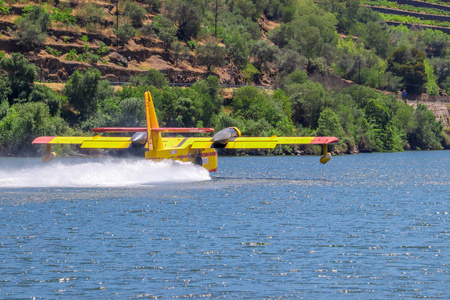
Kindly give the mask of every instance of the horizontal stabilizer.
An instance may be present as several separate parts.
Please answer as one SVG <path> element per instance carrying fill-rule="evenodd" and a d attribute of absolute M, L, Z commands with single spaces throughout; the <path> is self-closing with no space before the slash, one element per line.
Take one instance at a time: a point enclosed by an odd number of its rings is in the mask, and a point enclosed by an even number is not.
<path fill-rule="evenodd" d="M 215 130 L 212 128 L 173 128 L 167 127 L 165 128 L 151 128 L 152 133 L 153 132 L 184 133 L 207 133 L 212 132 Z M 91 130 L 94 132 L 147 132 L 147 128 L 143 127 L 98 127 Z"/>
<path fill-rule="evenodd" d="M 92 129 L 92 131 L 97 133 L 102 132 L 147 132 L 147 128 L 143 127 L 100 127 Z"/>

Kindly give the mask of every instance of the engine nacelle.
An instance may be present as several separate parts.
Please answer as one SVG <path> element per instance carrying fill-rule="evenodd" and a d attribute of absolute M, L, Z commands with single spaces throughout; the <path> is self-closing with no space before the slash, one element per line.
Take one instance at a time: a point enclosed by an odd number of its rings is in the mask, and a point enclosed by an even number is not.
<path fill-rule="evenodd" d="M 221 130 L 213 136 L 213 148 L 224 148 L 229 141 L 237 137 L 241 137 L 241 133 L 240 130 L 236 127 L 229 127 Z"/>
<path fill-rule="evenodd" d="M 131 137 L 132 145 L 131 143 L 131 148 L 140 148 L 144 147 L 148 140 L 147 137 L 147 133 L 145 132 L 137 132 Z"/>

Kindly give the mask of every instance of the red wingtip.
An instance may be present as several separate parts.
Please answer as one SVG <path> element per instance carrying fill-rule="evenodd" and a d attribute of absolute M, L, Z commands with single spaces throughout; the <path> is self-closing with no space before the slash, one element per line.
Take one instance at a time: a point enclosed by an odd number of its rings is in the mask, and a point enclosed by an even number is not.
<path fill-rule="evenodd" d="M 39 137 L 33 140 L 32 144 L 47 144 L 51 142 L 55 137 L 56 136 L 41 136 L 43 137 Z"/>
<path fill-rule="evenodd" d="M 338 142 L 340 140 L 336 137 L 316 137 L 312 140 L 311 144 L 334 144 Z"/>

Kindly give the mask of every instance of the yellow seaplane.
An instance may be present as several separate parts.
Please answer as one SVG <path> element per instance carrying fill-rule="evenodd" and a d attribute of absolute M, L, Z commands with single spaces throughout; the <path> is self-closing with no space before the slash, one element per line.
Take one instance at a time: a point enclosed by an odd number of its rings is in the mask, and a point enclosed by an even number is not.
<path fill-rule="evenodd" d="M 145 99 L 146 119 L 147 127 L 108 127 L 94 128 L 93 132 L 99 133 L 104 132 L 133 132 L 132 137 L 106 137 L 98 135 L 91 137 L 42 136 L 35 139 L 32 144 L 46 144 L 46 154 L 43 158 L 44 163 L 55 159 L 55 153 L 51 151 L 51 144 L 79 144 L 81 148 L 110 148 L 114 149 L 131 148 L 146 148 L 145 158 L 157 161 L 169 159 L 187 162 L 192 162 L 205 168 L 211 172 L 217 172 L 217 148 L 234 149 L 273 149 L 278 145 L 311 144 L 323 145 L 323 155 L 320 159 L 320 163 L 327 163 L 331 158 L 331 154 L 327 152 L 327 144 L 337 144 L 339 138 L 333 137 L 280 137 L 276 136 L 266 137 L 242 137 L 239 129 L 235 127 L 224 128 L 212 137 L 163 137 L 161 133 L 208 133 L 213 132 L 214 128 L 164 128 L 159 126 L 150 92 L 145 92 Z"/>

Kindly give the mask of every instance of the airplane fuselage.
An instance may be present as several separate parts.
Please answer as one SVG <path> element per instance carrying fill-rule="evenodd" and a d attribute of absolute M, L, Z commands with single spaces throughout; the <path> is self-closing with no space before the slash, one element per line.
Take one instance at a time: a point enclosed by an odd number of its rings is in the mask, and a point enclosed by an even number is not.
<path fill-rule="evenodd" d="M 145 158 L 157 161 L 168 159 L 181 161 L 184 162 L 190 162 L 205 168 L 210 172 L 216 172 L 218 165 L 217 161 L 218 157 L 217 151 L 214 149 L 194 149 L 190 148 L 178 149 L 150 150 L 145 152 Z"/>

